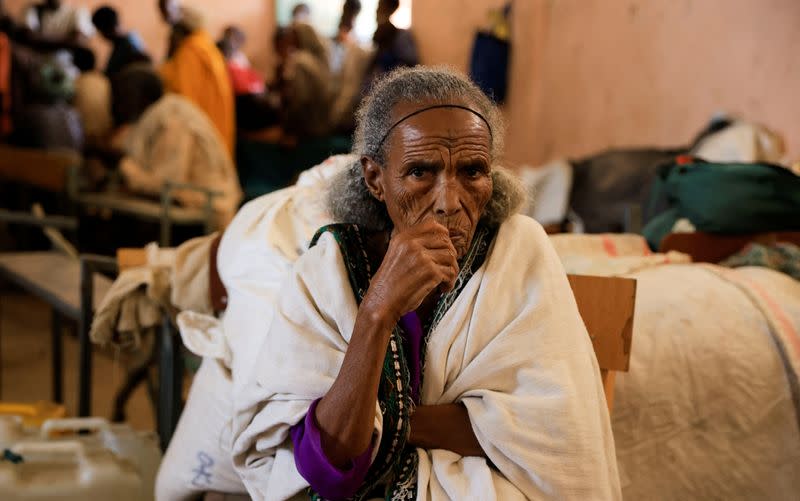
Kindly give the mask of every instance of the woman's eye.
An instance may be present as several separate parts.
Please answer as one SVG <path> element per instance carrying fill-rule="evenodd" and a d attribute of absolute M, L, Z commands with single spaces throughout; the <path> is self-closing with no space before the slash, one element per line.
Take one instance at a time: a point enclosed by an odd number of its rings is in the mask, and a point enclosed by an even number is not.
<path fill-rule="evenodd" d="M 468 177 L 472 178 L 476 178 L 480 176 L 483 172 L 483 171 L 484 170 L 479 167 L 475 166 L 469 166 L 471 167 L 467 167 L 464 171 Z"/>

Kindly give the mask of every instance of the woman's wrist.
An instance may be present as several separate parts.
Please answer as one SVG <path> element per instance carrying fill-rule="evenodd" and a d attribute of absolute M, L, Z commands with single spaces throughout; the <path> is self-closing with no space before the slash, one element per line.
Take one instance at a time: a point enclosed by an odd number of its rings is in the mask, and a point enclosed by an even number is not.
<path fill-rule="evenodd" d="M 391 331 L 400 319 L 401 315 L 397 313 L 380 298 L 372 298 L 368 292 L 365 296 L 359 309 L 359 313 L 364 315 L 365 320 L 380 332 Z"/>

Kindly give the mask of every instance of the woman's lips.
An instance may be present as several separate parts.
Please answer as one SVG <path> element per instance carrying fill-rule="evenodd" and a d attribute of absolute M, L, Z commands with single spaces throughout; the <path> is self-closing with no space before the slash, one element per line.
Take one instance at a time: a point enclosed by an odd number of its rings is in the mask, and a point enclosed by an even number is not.
<path fill-rule="evenodd" d="M 449 236 L 451 240 L 464 240 L 465 238 L 465 234 L 463 231 L 455 230 L 450 230 L 449 232 Z"/>

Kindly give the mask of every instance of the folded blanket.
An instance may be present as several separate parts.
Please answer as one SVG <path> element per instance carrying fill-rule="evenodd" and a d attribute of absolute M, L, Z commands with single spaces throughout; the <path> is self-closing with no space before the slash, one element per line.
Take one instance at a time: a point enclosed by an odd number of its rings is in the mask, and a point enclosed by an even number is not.
<path fill-rule="evenodd" d="M 209 253 L 212 241 L 217 237 L 217 233 L 190 240 L 175 249 L 161 249 L 154 242 L 145 248 L 147 265 L 123 270 L 114 282 L 95 313 L 90 332 L 90 339 L 97 344 L 113 343 L 126 348 L 139 348 L 142 332 L 160 324 L 162 311 L 175 312 L 178 308 L 206 314 L 212 314 L 209 292 Z"/>
<path fill-rule="evenodd" d="M 111 343 L 126 349 L 139 349 L 143 331 L 160 323 L 162 305 L 168 304 L 169 290 L 169 270 L 162 267 L 140 267 L 123 271 L 114 282 L 95 313 L 90 330 L 90 338 L 93 343 L 103 345 Z"/>

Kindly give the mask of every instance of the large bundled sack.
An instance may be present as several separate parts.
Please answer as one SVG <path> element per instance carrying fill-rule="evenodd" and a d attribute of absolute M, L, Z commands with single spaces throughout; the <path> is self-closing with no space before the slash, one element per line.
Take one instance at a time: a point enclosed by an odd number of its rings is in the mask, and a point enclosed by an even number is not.
<path fill-rule="evenodd" d="M 651 205 L 659 205 L 663 199 L 668 202 L 669 208 L 654 217 L 642 231 L 650 246 L 655 249 L 680 219 L 687 219 L 698 232 L 729 234 L 800 230 L 800 176 L 781 166 L 764 163 L 710 163 L 692 159 L 691 163 L 676 163 L 663 167 L 656 180 L 650 201 Z"/>
<path fill-rule="evenodd" d="M 626 212 L 642 206 L 648 199 L 652 183 L 662 165 L 673 161 L 675 157 L 686 150 L 682 149 L 628 148 L 609 150 L 571 162 L 574 168 L 570 204 L 572 208 L 582 221 L 587 233 L 618 233 L 636 228 L 626 228 Z"/>

